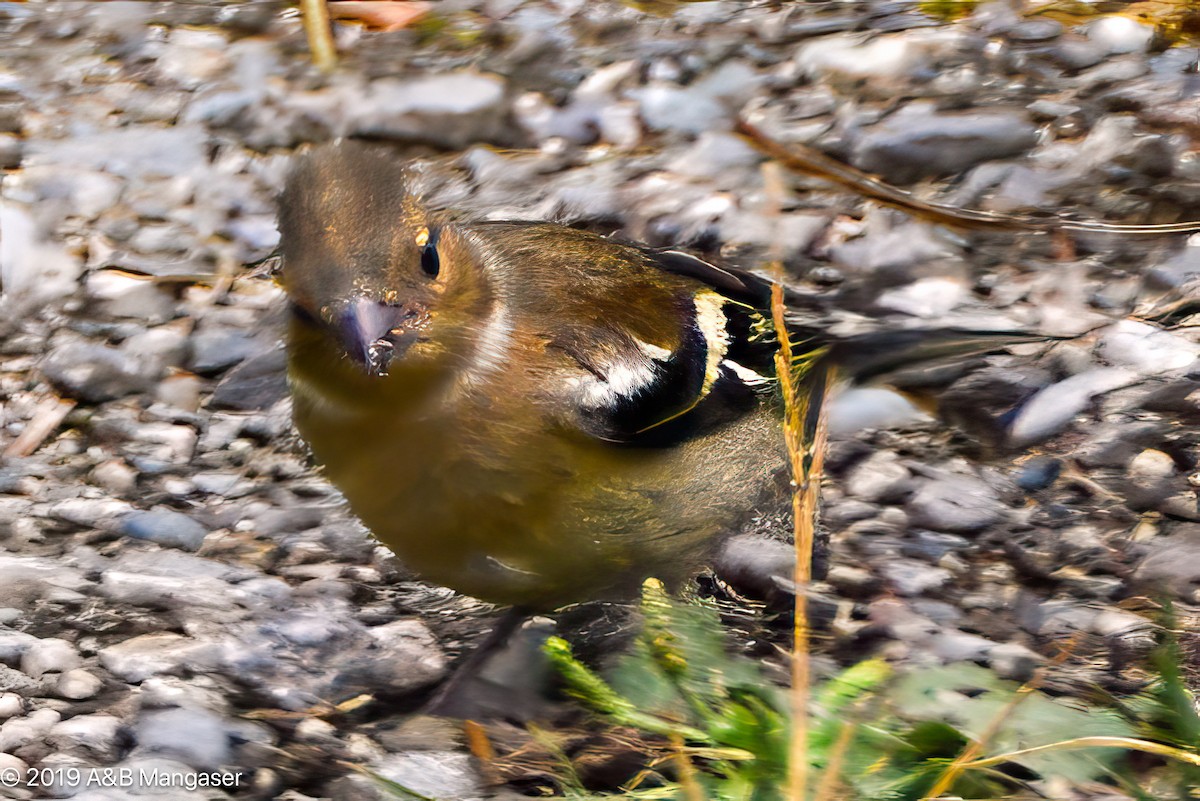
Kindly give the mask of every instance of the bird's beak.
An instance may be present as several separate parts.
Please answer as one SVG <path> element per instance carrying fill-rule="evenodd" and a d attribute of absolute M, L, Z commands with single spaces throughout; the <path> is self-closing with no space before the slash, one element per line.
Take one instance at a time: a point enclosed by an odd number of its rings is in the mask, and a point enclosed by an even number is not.
<path fill-rule="evenodd" d="M 428 318 L 424 310 L 412 304 L 391 304 L 364 298 L 348 300 L 336 318 L 339 331 L 347 355 L 370 375 L 386 375 L 389 363 L 402 355 L 419 338 L 420 329 Z"/>

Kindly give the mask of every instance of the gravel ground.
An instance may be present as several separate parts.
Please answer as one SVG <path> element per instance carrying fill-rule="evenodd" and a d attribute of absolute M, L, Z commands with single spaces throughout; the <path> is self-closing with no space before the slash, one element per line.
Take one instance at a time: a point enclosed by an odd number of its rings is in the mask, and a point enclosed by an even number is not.
<path fill-rule="evenodd" d="M 194 777 L 237 771 L 237 788 L 138 788 L 137 793 L 172 799 L 374 799 L 380 792 L 348 764 L 360 764 L 446 801 L 498 794 L 474 768 L 453 727 L 408 715 L 446 672 L 448 660 L 485 628 L 489 607 L 416 581 L 348 515 L 292 433 L 277 321 L 282 294 L 258 263 L 277 247 L 273 200 L 293 148 L 348 133 L 394 139 L 449 166 L 459 203 L 498 218 L 557 219 L 755 267 L 777 242 L 798 286 L 819 308 L 890 322 L 996 319 L 1082 339 L 902 377 L 907 396 L 879 387 L 848 392 L 835 403 L 824 521 L 834 538 L 828 577 L 812 589 L 827 653 L 845 662 L 874 652 L 911 665 L 969 660 L 1022 680 L 1073 636 L 1076 650 L 1051 686 L 1132 689 L 1153 636 L 1153 594 L 1167 588 L 1188 624 L 1200 605 L 1200 334 L 1186 326 L 1200 296 L 1200 239 L 953 232 L 861 201 L 814 179 L 789 174 L 781 217 L 772 219 L 757 154 L 730 130 L 740 114 L 782 141 L 807 143 L 931 199 L 968 207 L 1145 223 L 1200 219 L 1197 49 L 1118 17 L 1073 26 L 988 3 L 954 24 L 926 17 L 910 3 L 745 5 L 722 1 L 681 6 L 664 17 L 605 1 L 441 0 L 433 22 L 390 33 L 337 24 L 344 67 L 326 79 L 310 68 L 298 17 L 281 3 L 0 3 L 0 283 L 0 684 L 0 769 L 99 767 Z M 727 552 L 721 574 L 757 608 L 778 602 L 790 555 L 745 538 Z M 85 786 L 58 773 L 48 787 L 0 787 L 0 798 L 126 799 L 118 778 Z M 363 695 L 359 709 L 331 707 Z"/>

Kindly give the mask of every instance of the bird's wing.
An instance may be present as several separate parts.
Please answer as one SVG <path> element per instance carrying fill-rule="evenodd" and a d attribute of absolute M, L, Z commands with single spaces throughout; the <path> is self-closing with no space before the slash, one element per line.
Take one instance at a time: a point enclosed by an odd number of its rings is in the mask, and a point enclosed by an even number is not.
<path fill-rule="evenodd" d="M 571 355 L 588 374 L 578 395 L 586 430 L 593 435 L 611 441 L 650 446 L 671 444 L 702 434 L 760 406 L 760 395 L 774 393 L 774 333 L 761 307 L 770 294 L 770 285 L 752 274 L 720 268 L 683 252 L 639 249 L 659 270 L 691 280 L 676 282 L 675 307 L 661 310 L 678 325 L 678 335 L 671 350 L 639 340 L 631 330 L 598 330 L 593 327 L 558 335 L 554 344 Z"/>

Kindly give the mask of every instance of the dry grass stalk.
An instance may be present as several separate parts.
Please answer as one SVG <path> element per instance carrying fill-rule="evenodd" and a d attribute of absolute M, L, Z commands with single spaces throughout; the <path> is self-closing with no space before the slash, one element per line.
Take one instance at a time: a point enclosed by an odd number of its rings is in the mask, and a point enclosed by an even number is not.
<path fill-rule="evenodd" d="M 329 12 L 325 0 L 300 0 L 303 23 L 314 64 L 320 71 L 328 73 L 336 67 L 338 59 L 333 39 Z"/>
<path fill-rule="evenodd" d="M 1200 232 L 1200 221 L 1158 224 L 1115 223 L 1086 220 L 1071 220 L 1056 216 L 1038 216 L 1000 213 L 961 208 L 923 200 L 909 192 L 881 181 L 873 176 L 830 157 L 819 151 L 796 143 L 785 145 L 775 141 L 746 121 L 740 119 L 736 128 L 754 147 L 794 172 L 816 176 L 845 187 L 861 196 L 932 222 L 960 228 L 1003 231 L 1078 232 L 1106 233 L 1124 236 L 1157 236 Z"/>
<path fill-rule="evenodd" d="M 1067 660 L 1075 649 L 1077 642 L 1072 638 L 1046 666 L 1036 671 L 1033 677 L 1016 691 L 1011 698 L 997 713 L 977 739 L 970 743 L 943 771 L 922 801 L 933 801 L 941 796 L 949 789 L 962 773 L 970 767 L 984 767 L 991 762 L 985 759 L 981 761 L 979 756 L 1011 716 L 1022 701 L 1041 686 L 1049 669 L 1059 666 Z"/>
<path fill-rule="evenodd" d="M 28 456 L 35 452 L 42 444 L 61 424 L 65 418 L 76 405 L 75 401 L 52 396 L 40 403 L 34 412 L 33 416 L 19 435 L 2 451 L 5 458 L 20 458 Z"/>
<path fill-rule="evenodd" d="M 795 600 L 790 692 L 792 731 L 789 752 L 788 797 L 794 801 L 803 801 L 807 796 L 810 686 L 810 634 L 805 589 L 810 582 L 825 428 L 820 416 L 827 384 L 819 374 L 813 382 L 809 377 L 826 369 L 818 360 L 820 354 L 797 353 L 788 332 L 783 288 L 784 272 L 780 255 L 776 246 L 772 255 L 771 269 L 774 279 L 771 296 L 772 317 L 779 345 L 775 358 L 784 404 L 783 430 L 792 480 L 792 503 L 795 556 L 794 564 Z M 777 164 L 769 162 L 762 166 L 770 217 L 779 218 L 784 193 L 782 174 Z M 814 410 L 818 416 L 815 430 L 811 423 L 811 414 Z"/>

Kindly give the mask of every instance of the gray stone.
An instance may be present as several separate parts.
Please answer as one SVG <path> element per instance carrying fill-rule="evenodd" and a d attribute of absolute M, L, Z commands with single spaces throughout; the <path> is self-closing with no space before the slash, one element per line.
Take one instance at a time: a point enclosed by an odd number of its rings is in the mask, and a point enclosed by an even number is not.
<path fill-rule="evenodd" d="M 135 637 L 105 648 L 99 652 L 100 663 L 111 673 L 124 681 L 138 683 L 154 675 L 183 671 L 202 672 L 212 667 L 218 659 L 220 648 L 214 643 L 167 632 L 158 632 Z"/>
<path fill-rule="evenodd" d="M 976 533 L 1001 520 L 1004 509 L 991 486 L 976 478 L 958 475 L 950 475 L 927 481 L 921 485 L 909 500 L 906 507 L 913 525 L 934 530 L 955 533 Z"/>
<path fill-rule="evenodd" d="M 208 532 L 205 526 L 185 514 L 164 508 L 159 508 L 154 510 L 134 512 L 121 519 L 120 531 L 127 536 L 157 543 L 166 547 L 177 548 L 188 551 L 196 551 L 201 547 Z"/>
<path fill-rule="evenodd" d="M 893 503 L 900 501 L 911 491 L 913 486 L 912 475 L 895 454 L 887 451 L 880 451 L 873 454 L 850 471 L 845 480 L 845 487 L 848 494 L 876 504 Z"/>
<path fill-rule="evenodd" d="M 83 700 L 91 698 L 98 694 L 103 686 L 103 682 L 89 671 L 82 669 L 73 669 L 65 672 L 61 675 L 55 685 L 54 692 L 58 697 L 73 700 Z"/>
<path fill-rule="evenodd" d="M 8 692 L 0 693 L 0 721 L 6 720 L 23 714 L 24 710 L 24 702 L 21 696 L 15 693 Z"/>
<path fill-rule="evenodd" d="M 140 717 L 136 725 L 136 738 L 139 750 L 160 754 L 177 759 L 197 769 L 212 769 L 228 762 L 231 754 L 230 741 L 224 720 L 219 716 L 207 710 L 180 708 L 146 712 Z"/>
<path fill-rule="evenodd" d="M 793 546 L 779 540 L 756 534 L 743 534 L 731 538 L 725 542 L 713 565 L 719 577 L 740 591 L 757 598 L 771 598 L 777 595 L 780 587 L 777 579 L 791 580 L 794 573 L 795 555 Z"/>
<path fill-rule="evenodd" d="M 1179 533 L 1169 537 L 1156 538 L 1148 544 L 1148 553 L 1135 570 L 1132 579 L 1137 586 L 1150 590 L 1167 590 L 1188 601 L 1200 600 L 1200 526 L 1192 524 L 1181 525 Z"/>
<path fill-rule="evenodd" d="M 188 366 L 194 372 L 204 375 L 218 374 L 241 362 L 262 350 L 262 346 L 249 334 L 235 329 L 219 327 L 206 327 L 201 329 L 191 337 L 190 342 L 192 351 Z"/>
<path fill-rule="evenodd" d="M 90 131 L 86 136 L 33 140 L 28 143 L 26 163 L 28 167 L 44 164 L 60 167 L 77 167 L 129 178 L 180 176 L 204 167 L 207 160 L 205 149 L 208 138 L 207 132 L 199 125 L 165 127 L 154 125 L 130 125 L 102 132 Z"/>
<path fill-rule="evenodd" d="M 1152 26 L 1144 25 L 1129 17 L 1114 15 L 1105 15 L 1091 21 L 1086 28 L 1086 34 L 1089 40 L 1111 55 L 1135 53 L 1144 53 L 1149 49 L 1155 38 L 1155 30 Z"/>
<path fill-rule="evenodd" d="M 55 723 L 46 734 L 47 743 L 56 748 L 105 761 L 109 761 L 116 757 L 119 745 L 118 736 L 123 724 L 120 718 L 106 714 L 85 714 Z"/>
<path fill-rule="evenodd" d="M 997 644 L 988 654 L 988 665 L 999 677 L 1024 683 L 1032 679 L 1035 671 L 1046 660 L 1041 655 L 1022 645 L 1013 643 Z"/>
<path fill-rule="evenodd" d="M 1036 128 L 1024 115 L 1001 109 L 981 109 L 952 114 L 935 112 L 925 103 L 911 103 L 862 135 L 853 148 L 851 160 L 860 169 L 883 175 L 887 180 L 898 183 L 909 183 L 920 178 L 958 173 L 984 161 L 1018 155 L 1033 147 L 1037 140 Z"/>
<path fill-rule="evenodd" d="M 38 709 L 23 717 L 12 717 L 0 725 L 0 753 L 13 751 L 23 746 L 40 739 L 48 733 L 61 719 L 60 713 L 50 709 Z"/>
<path fill-rule="evenodd" d="M 1132 369 L 1143 375 L 1152 375 L 1187 368 L 1195 363 L 1200 356 L 1200 345 L 1180 335 L 1140 322 L 1129 320 L 1123 320 L 1105 331 L 1096 350 L 1112 366 Z"/>
<path fill-rule="evenodd" d="M 420 794 L 449 799 L 468 799 L 481 797 L 484 793 L 482 783 L 471 756 L 461 751 L 418 751 L 396 754 L 389 754 L 374 761 L 370 766 L 372 770 L 387 779 L 398 783 Z"/>
<path fill-rule="evenodd" d="M 79 667 L 83 661 L 75 646 L 64 640 L 56 638 L 39 639 L 30 645 L 25 651 L 21 659 L 21 671 L 34 678 L 39 678 L 47 672 L 60 673 Z"/>
<path fill-rule="evenodd" d="M 146 374 L 143 363 L 123 351 L 109 346 L 82 342 L 72 342 L 54 349 L 41 364 L 42 373 L 65 395 L 92 403 L 98 403 L 132 393 L 149 389 L 156 375 Z"/>
<path fill-rule="evenodd" d="M 260 411 L 271 407 L 287 395 L 286 354 L 282 349 L 276 349 L 267 353 L 247 359 L 226 373 L 214 392 L 210 404 L 213 409 L 230 409 L 240 411 Z"/>
<path fill-rule="evenodd" d="M 13 693 L 27 697 L 39 694 L 42 688 L 42 683 L 31 678 L 21 671 L 0 664 L 0 693 Z"/>
<path fill-rule="evenodd" d="M 1023 447 L 1045 439 L 1059 432 L 1090 404 L 1095 396 L 1127 385 L 1137 380 L 1137 374 L 1130 370 L 1119 368 L 1102 368 L 1071 376 L 1038 392 L 1020 410 L 1013 420 L 1009 429 L 1009 437 L 1013 445 Z"/>
<path fill-rule="evenodd" d="M 13 664 L 18 664 L 26 651 L 33 645 L 39 641 L 37 637 L 28 633 L 0 627 L 0 663 Z"/>
<path fill-rule="evenodd" d="M 372 82 L 363 102 L 350 107 L 350 129 L 356 134 L 382 138 L 429 142 L 443 147 L 456 149 L 481 140 L 485 141 L 507 133 L 503 125 L 506 89 L 505 81 L 499 76 L 470 72 L 454 72 L 399 79 L 385 78 Z"/>
<path fill-rule="evenodd" d="M 952 580 L 952 575 L 948 570 L 938 567 L 934 567 L 919 561 L 904 559 L 892 559 L 876 567 L 898 595 L 905 596 L 917 596 L 939 590 Z"/>

